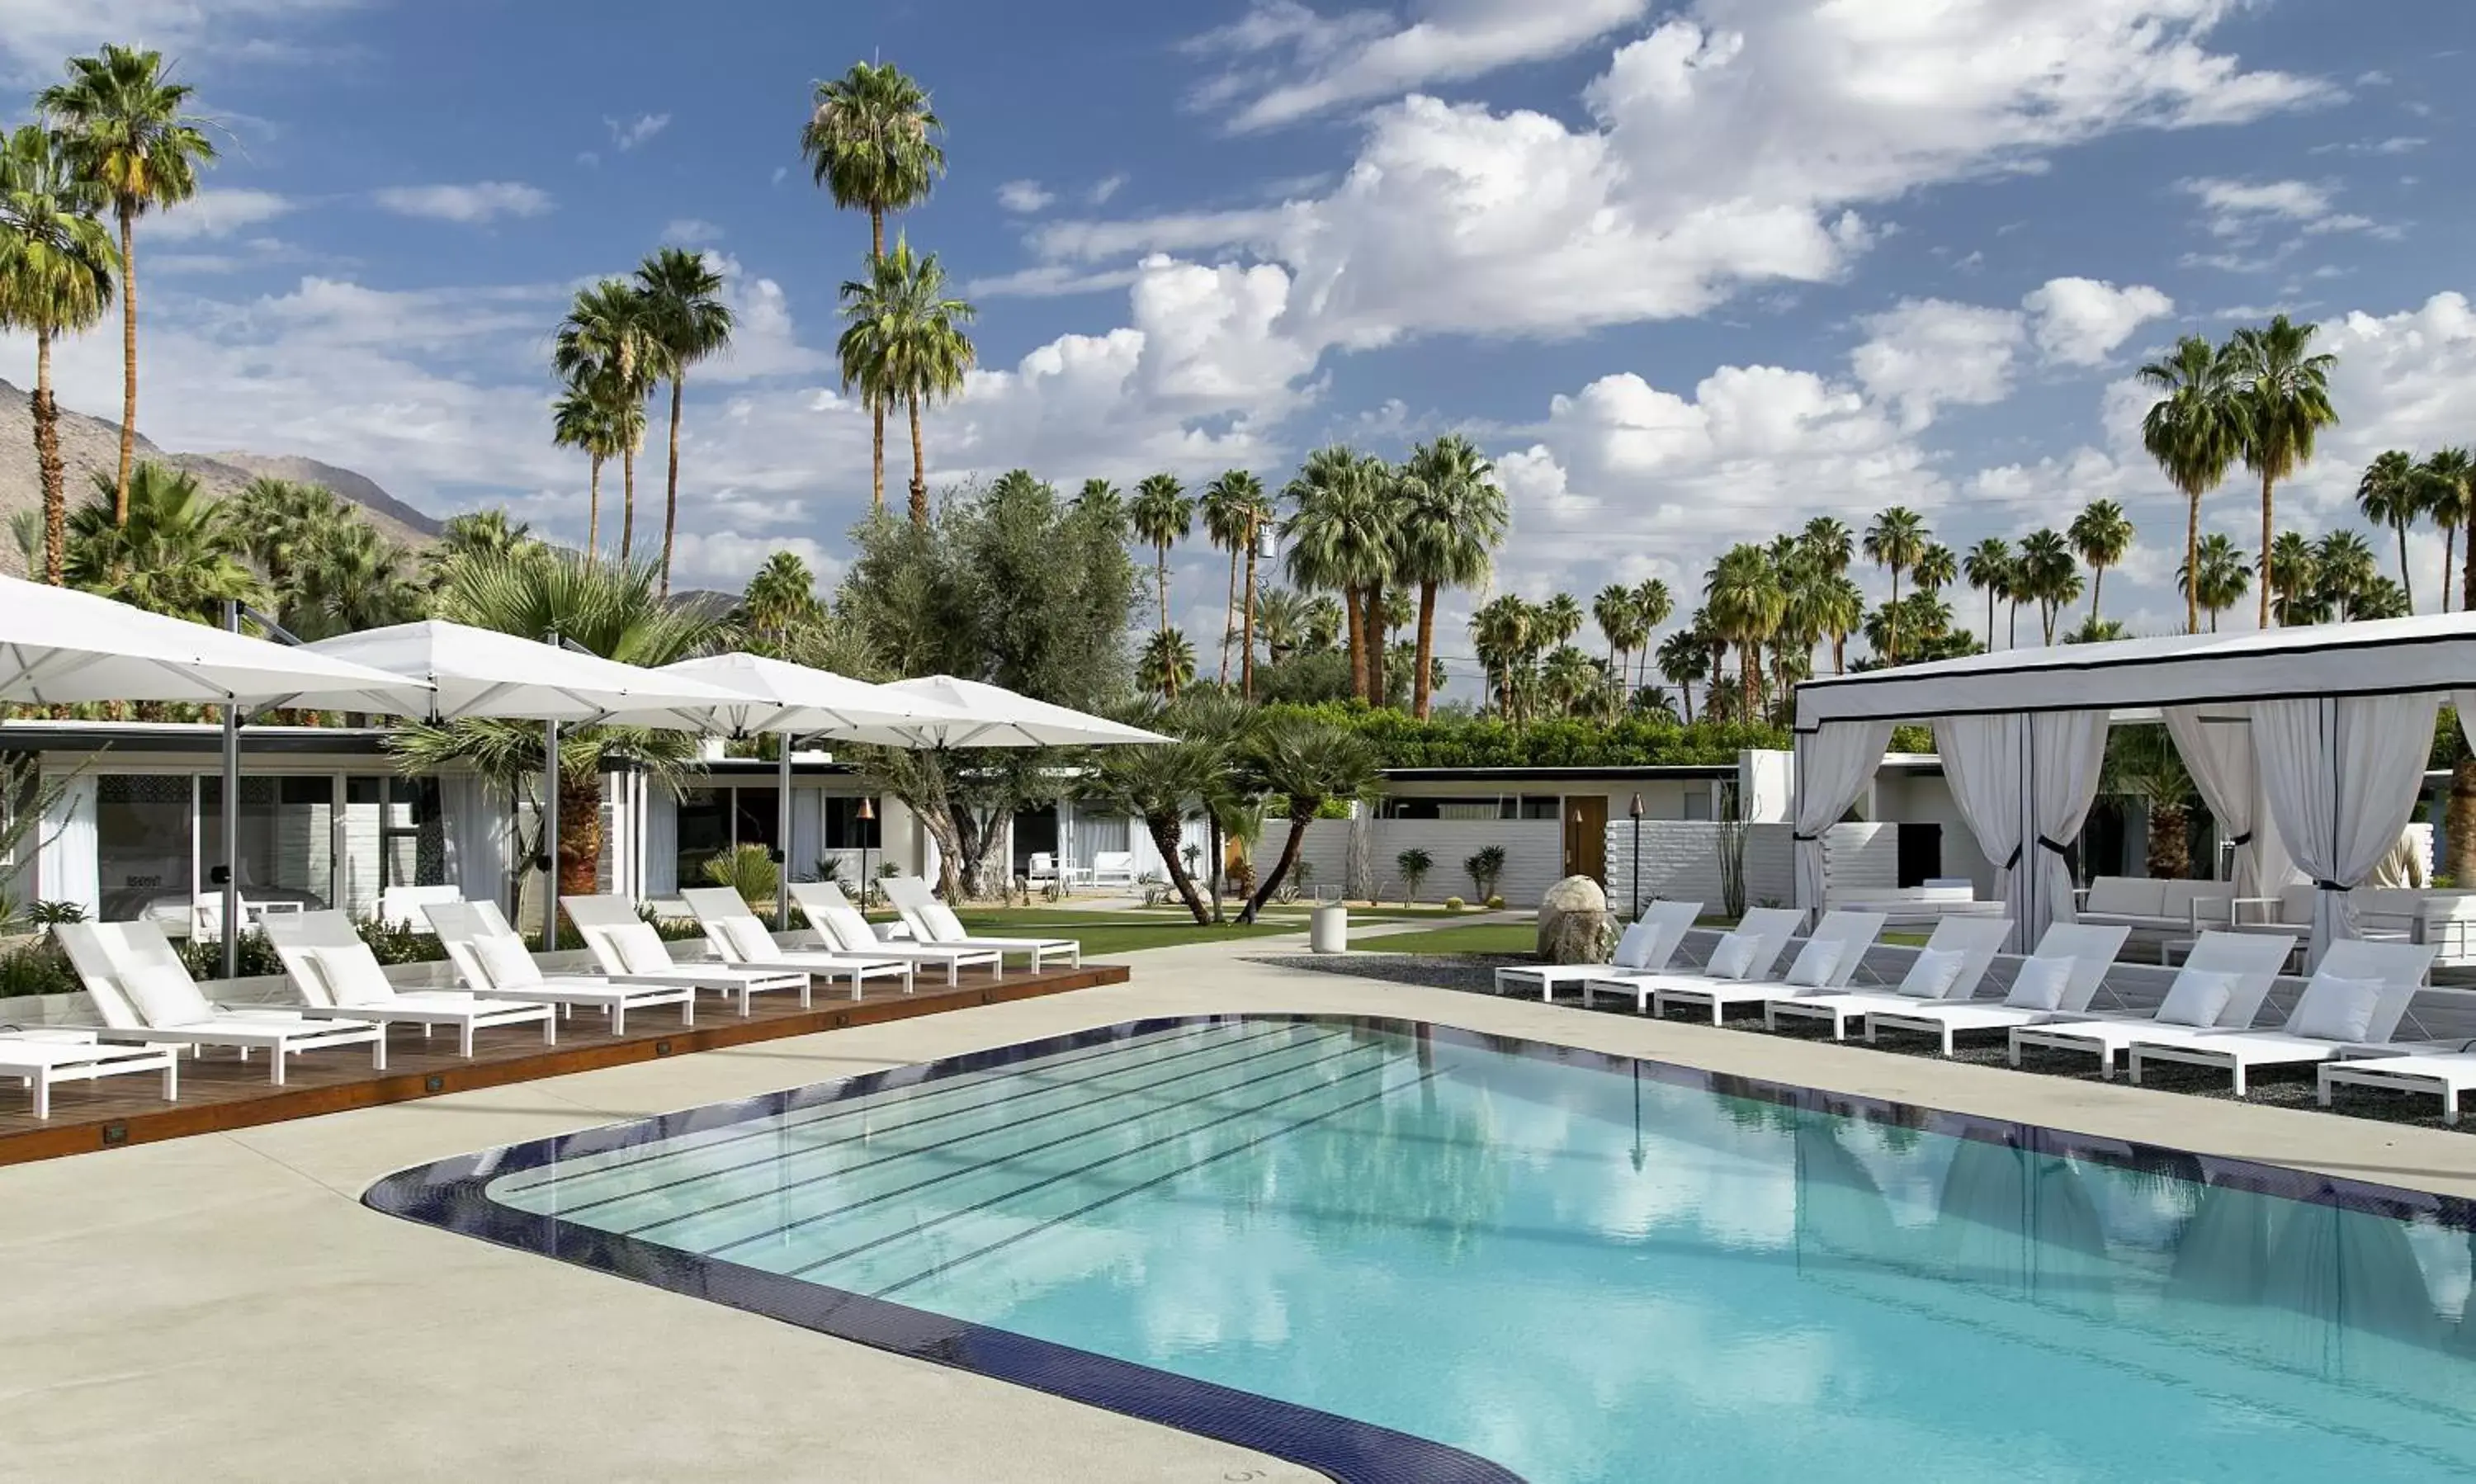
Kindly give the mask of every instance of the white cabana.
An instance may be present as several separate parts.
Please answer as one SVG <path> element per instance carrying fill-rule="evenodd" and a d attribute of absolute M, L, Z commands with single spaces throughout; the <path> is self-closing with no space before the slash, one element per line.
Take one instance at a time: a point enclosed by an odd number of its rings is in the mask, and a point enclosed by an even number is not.
<path fill-rule="evenodd" d="M 545 892 L 544 951 L 556 944 L 557 839 L 557 748 L 560 724 L 602 724 L 622 713 L 671 716 L 649 724 L 678 730 L 704 730 L 677 714 L 745 704 L 747 697 L 720 686 L 493 631 L 435 619 L 359 631 L 308 645 L 300 653 L 342 659 L 422 682 L 429 696 L 427 710 L 402 711 L 438 723 L 478 717 L 546 721 L 543 839 L 551 883 Z"/>
<path fill-rule="evenodd" d="M 238 730 L 242 708 L 296 705 L 387 712 L 417 712 L 432 704 L 427 683 L 336 656 L 311 655 L 262 639 L 137 608 L 101 595 L 0 577 L 0 700 L 41 705 L 115 702 L 216 704 L 224 713 L 221 805 L 221 907 L 223 971 L 230 977 L 236 966 L 239 882 L 235 868 L 238 812 Z"/>
<path fill-rule="evenodd" d="M 1796 687 L 1798 905 L 1820 906 L 1820 833 L 1855 801 L 1896 721 L 1931 721 L 1954 800 L 1996 872 L 2021 944 L 2035 941 L 2050 922 L 2072 920 L 2071 895 L 2063 860 L 2095 796 L 2106 730 L 2113 720 L 2165 721 L 2206 801 L 2239 845 L 2239 895 L 2274 894 L 2290 862 L 2316 885 L 2313 957 L 2354 930 L 2344 893 L 2365 882 L 2414 812 L 2439 704 L 2455 698 L 2464 727 L 2476 722 L 2476 612 L 2002 652 L 1810 680 Z"/>

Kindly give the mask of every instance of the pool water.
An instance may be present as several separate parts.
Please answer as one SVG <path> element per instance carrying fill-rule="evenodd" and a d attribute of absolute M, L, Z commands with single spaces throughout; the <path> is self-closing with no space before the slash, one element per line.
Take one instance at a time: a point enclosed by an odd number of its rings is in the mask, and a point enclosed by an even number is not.
<path fill-rule="evenodd" d="M 958 1067 L 921 1068 L 843 1090 L 692 1115 L 460 1170 L 492 1206 L 561 1234 L 562 1250 L 654 1252 L 673 1287 L 698 1263 L 775 1274 L 1431 1440 L 1532 1480 L 2406 1480 L 2476 1475 L 2476 1327 L 2463 1333 L 2472 1238 L 2451 1202 L 1810 1094 L 1404 1023 L 1235 1017 L 1135 1026 Z"/>

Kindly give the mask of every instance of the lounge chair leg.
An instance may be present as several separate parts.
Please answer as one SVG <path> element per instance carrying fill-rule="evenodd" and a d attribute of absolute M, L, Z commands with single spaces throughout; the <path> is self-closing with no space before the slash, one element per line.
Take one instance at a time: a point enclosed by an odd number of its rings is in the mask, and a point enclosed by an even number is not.
<path fill-rule="evenodd" d="M 691 992 L 682 1002 L 682 1018 L 681 1023 L 683 1026 L 692 1026 L 694 1023 L 696 997 Z"/>
<path fill-rule="evenodd" d="M 1948 1026 L 1941 1028 L 1942 1055 L 1949 1058 L 1954 1052 L 1953 1031 Z"/>
<path fill-rule="evenodd" d="M 373 1071 L 384 1071 L 386 1067 L 387 1042 L 386 1027 L 382 1024 L 379 1034 L 373 1043 Z"/>
<path fill-rule="evenodd" d="M 48 1121 L 50 1109 L 50 1088 L 48 1076 L 39 1075 L 29 1079 L 31 1083 L 33 1096 L 34 1115 L 37 1121 Z"/>
<path fill-rule="evenodd" d="M 474 1054 L 474 1044 L 475 1026 L 471 1021 L 465 1021 L 459 1028 L 459 1054 L 469 1060 Z M 429 1028 L 425 1026 L 425 1040 Z"/>
<path fill-rule="evenodd" d="M 555 1045 L 558 1018 L 553 1014 L 544 1017 L 543 1027 L 543 1038 L 545 1045 Z"/>
<path fill-rule="evenodd" d="M 271 1085 L 285 1085 L 285 1049 L 280 1042 L 271 1049 L 269 1057 Z"/>
<path fill-rule="evenodd" d="M 2244 1067 L 2240 1063 L 2233 1068 L 2234 1096 L 2240 1100 L 2246 1096 L 2247 1088 L 2246 1072 Z"/>
<path fill-rule="evenodd" d="M 2142 1080 L 2142 1055 L 2137 1048 L 2128 1053 L 2128 1078 L 2131 1084 L 2137 1086 L 2141 1085 Z"/>
<path fill-rule="evenodd" d="M 625 1004 L 614 1002 L 609 1008 L 610 1033 L 615 1037 L 625 1035 Z"/>
<path fill-rule="evenodd" d="M 176 1052 L 167 1063 L 163 1072 L 162 1096 L 164 1101 L 176 1101 L 178 1097 L 178 1057 Z"/>
<path fill-rule="evenodd" d="M 1721 1004 L 1715 997 L 1710 1003 L 1710 1024 L 1715 1026 L 1721 1025 Z"/>
<path fill-rule="evenodd" d="M 2455 1125 L 2460 1121 L 2459 1094 L 2454 1090 L 2446 1087 L 2443 1091 L 2443 1101 L 2444 1104 L 2443 1119 L 2445 1125 Z"/>
<path fill-rule="evenodd" d="M 2018 1040 L 2003 1049 L 2003 1054 L 2016 1067 L 2020 1065 L 2020 1044 Z"/>

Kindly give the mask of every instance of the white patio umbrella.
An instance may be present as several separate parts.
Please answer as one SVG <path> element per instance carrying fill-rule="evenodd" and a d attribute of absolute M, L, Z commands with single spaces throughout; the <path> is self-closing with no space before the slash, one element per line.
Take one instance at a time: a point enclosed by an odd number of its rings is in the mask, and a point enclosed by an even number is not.
<path fill-rule="evenodd" d="M 778 758 L 778 842 L 781 868 L 778 881 L 778 923 L 788 927 L 789 845 L 791 834 L 791 740 L 798 735 L 844 736 L 870 730 L 927 728 L 961 725 L 971 719 L 941 701 L 765 656 L 736 653 L 673 663 L 655 672 L 710 683 L 734 692 L 741 699 L 719 706 L 618 713 L 611 719 L 631 724 L 691 728 L 744 737 L 774 733 L 781 738 Z"/>
<path fill-rule="evenodd" d="M 425 682 L 331 655 L 315 655 L 236 632 L 238 609 L 227 604 L 227 631 L 143 610 L 101 595 L 0 577 L 0 700 L 44 705 L 88 702 L 171 702 L 217 705 L 223 711 L 222 786 L 223 967 L 226 978 L 236 971 L 238 788 L 238 732 L 241 708 L 294 705 L 416 714 L 431 705 Z"/>
<path fill-rule="evenodd" d="M 1163 743 L 1175 739 L 1091 714 L 1026 697 L 1000 686 L 943 675 L 893 681 L 880 688 L 934 702 L 956 719 L 915 722 L 894 727 L 866 727 L 840 733 L 846 739 L 904 748 L 1015 748 L 1097 746 Z"/>
<path fill-rule="evenodd" d="M 667 719 L 643 723 L 674 730 L 704 730 L 691 716 L 701 709 L 741 704 L 746 697 L 719 686 L 560 647 L 554 634 L 545 642 L 435 619 L 366 631 L 307 645 L 304 650 L 425 682 L 431 698 L 425 714 L 433 723 L 483 717 L 546 721 L 543 834 L 554 883 L 545 895 L 543 950 L 556 946 L 558 748 L 559 727 L 566 723 L 592 724 L 613 720 L 621 713 L 664 715 Z"/>

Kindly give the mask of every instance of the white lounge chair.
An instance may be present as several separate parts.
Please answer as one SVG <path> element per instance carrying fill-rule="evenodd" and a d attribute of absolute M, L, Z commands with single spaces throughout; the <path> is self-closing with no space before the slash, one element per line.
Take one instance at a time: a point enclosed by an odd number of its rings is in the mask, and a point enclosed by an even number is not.
<path fill-rule="evenodd" d="M 160 929 L 152 921 L 59 924 L 54 929 L 103 1020 L 102 1039 L 180 1045 L 234 1048 L 244 1061 L 253 1050 L 269 1051 L 271 1083 L 284 1085 L 289 1057 L 309 1051 L 368 1045 L 374 1070 L 384 1070 L 386 1049 L 383 1026 L 364 1021 L 314 1019 L 283 1007 L 229 1007 L 209 1001 Z"/>
<path fill-rule="evenodd" d="M 2274 1030 L 2160 1027 L 2148 1030 L 2129 1048 L 2129 1079 L 2140 1084 L 2145 1061 L 2169 1061 L 2230 1070 L 2237 1098 L 2245 1096 L 2249 1071 L 2259 1067 L 2321 1063 L 2351 1055 L 2379 1055 L 2390 1043 L 2415 994 L 2423 987 L 2438 952 L 2438 945 L 2347 939 L 2333 944 L 2281 1027 Z"/>
<path fill-rule="evenodd" d="M 1579 984 L 1585 1007 L 1592 1002 L 1591 980 L 1608 974 L 1648 974 L 1667 970 L 1686 933 L 1697 921 L 1703 903 L 1697 902 L 1660 901 L 1649 903 L 1622 936 L 1608 964 L 1525 965 L 1498 968 L 1494 977 L 1496 993 L 1536 985 L 1544 1002 L 1551 1002 L 1558 985 Z"/>
<path fill-rule="evenodd" d="M 2130 932 L 2123 925 L 2052 924 L 2016 976 L 2014 989 L 2001 1001 L 1977 1001 L 1956 994 L 1942 1001 L 1915 1002 L 1869 1010 L 1864 1019 L 1864 1039 L 1872 1043 L 1884 1029 L 1919 1031 L 1939 1036 L 1942 1054 L 1952 1055 L 1956 1034 L 2083 1018 Z M 2060 985 L 2044 981 L 2047 971 L 2061 976 Z M 2053 971 L 2032 970 L 2029 965 L 2055 965 Z M 2054 990 L 2054 1003 L 2046 1004 L 2046 990 Z"/>
<path fill-rule="evenodd" d="M 683 1025 L 693 1025 L 695 990 L 689 987 L 617 983 L 595 976 L 544 976 L 521 936 L 514 931 L 494 903 L 469 902 L 427 904 L 423 910 L 463 982 L 481 996 L 559 1006 L 563 1013 L 579 1006 L 602 1009 L 609 1019 L 612 1035 L 623 1035 L 628 1011 L 679 1004 Z"/>
<path fill-rule="evenodd" d="M 95 1079 L 115 1074 L 161 1073 L 163 1101 L 178 1100 L 178 1047 L 106 1043 L 92 1030 L 60 1027 L 0 1032 L 0 1078 L 14 1078 L 30 1089 L 35 1119 L 48 1121 L 53 1088 L 59 1082 Z"/>
<path fill-rule="evenodd" d="M 1744 913 L 1736 928 L 1721 936 L 1722 948 L 1732 937 L 1751 944 L 1752 953 L 1742 978 L 1765 981 L 1804 916 L 1795 908 L 1754 908 Z M 1608 992 L 1636 995 L 1638 1014 L 1645 1011 L 1661 987 L 1707 988 L 1716 982 L 1707 963 L 1703 968 L 1626 974 L 1602 974 L 1586 980 L 1586 993 Z"/>
<path fill-rule="evenodd" d="M 1071 966 L 1079 966 L 1080 945 L 1078 939 L 972 935 L 949 907 L 936 900 L 927 882 L 916 877 L 887 877 L 882 883 L 889 899 L 918 942 L 1024 954 L 1034 972 L 1040 971 L 1045 954 L 1065 953 Z"/>
<path fill-rule="evenodd" d="M 625 900 L 615 896 L 566 896 L 560 903 L 610 982 L 675 986 L 712 990 L 737 999 L 740 1016 L 749 1017 L 755 993 L 797 991 L 803 1008 L 812 1005 L 812 977 L 808 973 L 747 968 L 724 963 L 679 963 L 656 930 Z"/>
<path fill-rule="evenodd" d="M 837 881 L 793 883 L 789 888 L 791 899 L 831 952 L 853 956 L 907 961 L 916 965 L 944 967 L 949 987 L 959 984 L 959 972 L 966 967 L 985 967 L 995 976 L 1003 976 L 1003 954 L 997 950 L 912 940 L 881 941 L 863 913 L 851 903 Z"/>
<path fill-rule="evenodd" d="M 781 948 L 736 890 L 726 887 L 686 888 L 680 893 L 711 945 L 726 963 L 749 969 L 807 974 L 829 979 L 849 978 L 853 1000 L 860 999 L 867 979 L 875 977 L 899 977 L 906 994 L 914 991 L 914 965 L 906 960 L 879 954 L 854 955 L 833 952 Z"/>
<path fill-rule="evenodd" d="M 2476 1085 L 2476 1052 L 2464 1048 L 2457 1051 L 2424 1051 L 2325 1062 L 2316 1069 L 2316 1099 L 2321 1107 L 2332 1106 L 2335 1086 L 2344 1084 L 2438 1095 L 2441 1099 L 2443 1123 L 2455 1125 L 2460 1120 L 2460 1096 Z"/>
<path fill-rule="evenodd" d="M 1943 1000 L 1965 1001 L 1971 997 L 2011 930 L 2011 921 L 2002 918 L 1958 917 L 1940 922 L 1897 986 L 1859 991 L 1806 993 L 1764 1001 L 1765 1027 L 1776 1030 L 1781 1015 L 1828 1020 L 1834 1040 L 1845 1040 L 1849 1022 L 1878 1010 Z"/>
<path fill-rule="evenodd" d="M 2024 1048 L 2031 1046 L 2094 1054 L 2100 1059 L 2102 1075 L 2112 1079 L 2117 1055 L 2165 1027 L 2173 1035 L 2176 1023 L 2156 1018 L 2175 1002 L 2178 990 L 2197 991 L 2203 976 L 2226 977 L 2228 993 L 2210 1024 L 2226 1030 L 2248 1028 L 2296 942 L 2291 936 L 2211 931 L 2201 934 L 2180 969 L 2167 997 L 2149 1016 L 2134 1016 L 2112 1012 L 2090 1012 L 2085 1018 L 2014 1027 L 2009 1033 L 2008 1057 L 2018 1067 Z"/>
<path fill-rule="evenodd" d="M 270 917 L 264 924 L 266 936 L 306 1002 L 300 1013 L 311 1019 L 346 1019 L 419 1026 L 426 1040 L 433 1026 L 449 1026 L 458 1031 L 459 1054 L 472 1057 L 476 1030 L 486 1027 L 539 1023 L 545 1044 L 556 1043 L 556 1009 L 548 1004 L 484 998 L 461 991 L 402 990 L 392 983 L 345 913 L 332 910 Z"/>
<path fill-rule="evenodd" d="M 1091 882 L 1096 886 L 1123 886 L 1130 888 L 1135 884 L 1134 856 L 1132 851 L 1107 851 L 1095 853 L 1090 874 Z"/>
<path fill-rule="evenodd" d="M 1736 980 L 1710 979 L 1697 984 L 1658 987 L 1652 994 L 1652 1013 L 1665 1017 L 1671 1003 L 1708 1007 L 1711 1024 L 1721 1025 L 1726 1009 L 1806 994 L 1826 994 L 1845 989 L 1886 922 L 1883 913 L 1844 910 L 1827 911 L 1799 949 L 1787 973 L 1775 979 L 1764 975 Z"/>

